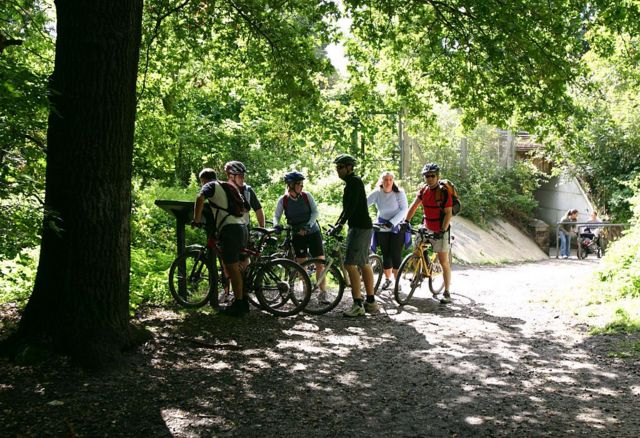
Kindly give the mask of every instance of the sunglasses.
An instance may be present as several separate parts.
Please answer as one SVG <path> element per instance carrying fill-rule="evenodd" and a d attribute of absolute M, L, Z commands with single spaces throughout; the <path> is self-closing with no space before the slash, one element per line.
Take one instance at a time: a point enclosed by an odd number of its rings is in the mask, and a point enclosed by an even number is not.
<path fill-rule="evenodd" d="M 438 175 L 434 174 L 426 174 L 425 177 L 428 178 L 434 178 Z"/>
<path fill-rule="evenodd" d="M 339 164 L 337 166 L 336 164 L 336 169 L 339 170 L 340 170 L 346 167 L 345 165 Z"/>

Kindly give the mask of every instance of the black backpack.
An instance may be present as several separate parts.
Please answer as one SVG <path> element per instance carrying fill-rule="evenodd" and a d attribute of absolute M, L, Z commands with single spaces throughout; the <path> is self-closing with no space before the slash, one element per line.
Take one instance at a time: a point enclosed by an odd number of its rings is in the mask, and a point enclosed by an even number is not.
<path fill-rule="evenodd" d="M 250 207 L 244 196 L 240 193 L 236 186 L 227 182 L 219 182 L 219 184 L 223 189 L 226 195 L 228 207 L 224 208 L 210 201 L 211 206 L 216 209 L 225 211 L 230 215 L 237 217 L 242 217 L 249 211 Z"/>

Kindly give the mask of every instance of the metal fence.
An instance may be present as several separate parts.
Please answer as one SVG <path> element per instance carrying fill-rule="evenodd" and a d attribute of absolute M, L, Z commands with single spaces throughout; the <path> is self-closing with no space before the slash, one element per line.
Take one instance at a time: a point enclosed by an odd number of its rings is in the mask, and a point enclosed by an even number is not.
<path fill-rule="evenodd" d="M 580 228 L 588 228 L 592 230 L 596 228 L 611 229 L 610 233 L 603 232 L 600 236 L 601 245 L 603 250 L 605 250 L 609 242 L 613 241 L 620 237 L 621 237 L 623 229 L 628 227 L 628 224 L 615 224 L 603 222 L 579 222 L 569 221 L 567 222 L 558 222 L 556 225 L 556 258 L 559 258 L 560 245 L 559 244 L 560 237 L 559 236 L 560 226 L 565 224 L 577 227 L 576 238 L 580 233 Z M 571 234 L 568 237 L 568 247 L 571 248 Z M 578 251 L 580 251 L 580 246 L 577 245 Z"/>

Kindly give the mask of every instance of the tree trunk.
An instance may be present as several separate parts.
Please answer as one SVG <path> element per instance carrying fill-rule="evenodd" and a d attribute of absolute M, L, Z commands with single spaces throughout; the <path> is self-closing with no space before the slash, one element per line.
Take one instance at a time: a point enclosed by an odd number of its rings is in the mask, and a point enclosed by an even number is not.
<path fill-rule="evenodd" d="M 55 67 L 50 83 L 52 109 L 49 118 L 44 224 L 39 265 L 33 292 L 23 314 L 15 337 L 21 344 L 36 344 L 70 356 L 85 365 L 101 366 L 117 358 L 122 350 L 131 344 L 133 339 L 128 310 L 129 296 L 131 173 L 136 103 L 136 81 L 141 32 L 142 0 L 57 0 L 57 34 Z"/>

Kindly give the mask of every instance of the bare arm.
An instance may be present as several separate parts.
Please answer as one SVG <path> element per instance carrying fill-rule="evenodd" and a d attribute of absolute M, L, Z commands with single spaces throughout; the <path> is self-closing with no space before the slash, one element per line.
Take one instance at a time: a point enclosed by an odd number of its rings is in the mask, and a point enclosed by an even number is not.
<path fill-rule="evenodd" d="M 204 199 L 205 201 L 204 195 L 200 194 L 196 199 L 194 207 L 194 222 L 196 223 L 200 223 L 201 221 L 201 217 L 204 205 Z"/>
<path fill-rule="evenodd" d="M 265 217 L 264 212 L 262 208 L 259 208 L 261 209 L 255 210 L 256 218 L 260 227 L 265 227 Z"/>
<path fill-rule="evenodd" d="M 414 215 L 419 206 L 420 206 L 421 202 L 420 198 L 416 196 L 415 200 L 412 203 L 408 210 L 406 218 L 406 221 L 409 222 Z M 451 213 L 451 208 L 449 208 L 449 209 Z"/>
<path fill-rule="evenodd" d="M 443 221 L 442 230 L 448 230 L 450 225 L 450 221 L 451 221 L 453 215 L 452 212 L 452 207 L 445 207 L 444 210 L 444 216 Z"/>

